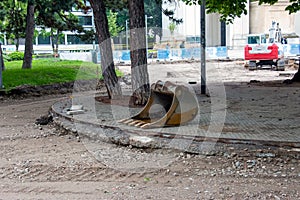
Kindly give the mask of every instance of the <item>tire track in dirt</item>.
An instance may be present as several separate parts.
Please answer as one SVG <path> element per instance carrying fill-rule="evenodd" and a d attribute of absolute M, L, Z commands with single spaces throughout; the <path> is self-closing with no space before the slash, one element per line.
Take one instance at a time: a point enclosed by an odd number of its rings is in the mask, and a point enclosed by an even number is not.
<path fill-rule="evenodd" d="M 52 127 L 44 126 L 42 131 L 27 123 L 33 123 L 39 114 L 46 114 L 50 105 L 62 97 L 50 99 L 40 99 L 30 102 L 13 103 L 7 107 L 0 105 L 0 113 L 10 121 L 18 125 L 27 124 L 25 132 L 12 139 L 0 139 L 0 198 L 11 199 L 34 199 L 74 199 L 123 199 L 146 199 L 150 197 L 154 199 L 193 199 L 206 199 L 212 197 L 211 199 L 264 199 L 268 194 L 287 195 L 281 199 L 299 199 L 298 184 L 300 175 L 298 158 L 288 158 L 287 163 L 277 157 L 259 161 L 257 157 L 242 157 L 238 153 L 233 156 L 218 156 L 214 157 L 202 156 L 190 156 L 184 159 L 185 153 L 173 164 L 166 169 L 160 169 L 152 172 L 132 173 L 128 171 L 118 171 L 108 167 L 96 159 L 74 135 L 61 136 L 52 133 Z M 17 132 L 25 129 L 21 126 L 15 126 L 13 131 L 0 126 L 0 133 L 6 136 L 14 136 Z M 252 169 L 244 169 L 241 164 L 247 164 L 247 160 L 254 160 L 258 162 Z M 14 118 L 14 114 L 11 108 L 23 112 L 18 113 L 18 118 Z M 272 177 L 278 171 L 282 172 L 285 176 Z M 145 155 L 132 149 L 125 150 L 141 155 Z M 222 174 L 230 166 L 230 175 Z M 236 170 L 232 165 L 241 165 L 241 168 Z M 240 175 L 248 175 L 247 179 Z M 243 152 L 248 155 L 249 150 Z M 254 193 L 249 196 L 248 191 Z M 220 194 L 220 188 L 224 195 Z M 239 170 L 241 174 L 235 173 Z M 264 169 L 262 172 L 256 171 Z M 46 133 L 44 137 L 42 132 Z"/>
<path fill-rule="evenodd" d="M 15 166 L 14 168 L 9 168 L 5 167 L 0 169 L 2 175 L 1 178 L 5 179 L 25 181 L 43 182 L 48 181 L 46 182 L 80 181 L 115 181 L 117 180 L 122 182 L 128 180 L 140 180 L 145 177 L 149 176 L 149 174 L 143 173 L 139 174 L 139 173 L 122 172 L 114 170 L 114 169 L 99 167 L 88 166 L 84 165 L 80 167 L 75 169 L 72 167 L 59 166 L 43 165 L 35 165 L 28 167 L 19 167 Z M 153 177 L 156 175 L 152 174 L 151 176 Z"/>

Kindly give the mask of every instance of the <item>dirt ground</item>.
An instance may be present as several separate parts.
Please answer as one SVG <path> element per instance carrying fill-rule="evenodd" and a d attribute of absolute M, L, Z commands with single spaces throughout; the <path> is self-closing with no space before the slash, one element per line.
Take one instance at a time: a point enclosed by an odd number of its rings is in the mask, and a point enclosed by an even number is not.
<path fill-rule="evenodd" d="M 107 149 L 117 149 L 128 153 L 132 156 L 138 157 L 147 154 L 158 156 L 167 154 L 177 159 L 166 167 L 151 171 L 134 172 L 115 170 L 98 161 L 85 147 L 83 138 L 62 134 L 53 124 L 42 126 L 35 125 L 35 120 L 40 116 L 46 114 L 53 103 L 69 96 L 70 94 L 63 95 L 52 95 L 22 99 L 0 99 L 0 199 L 132 199 L 250 199 L 268 199 L 272 200 L 287 199 L 293 200 L 300 199 L 300 158 L 298 149 L 291 150 L 285 149 L 236 149 L 227 144 L 226 147 L 229 151 L 216 155 L 196 155 L 170 151 L 165 152 L 161 150 L 149 151 L 127 147 L 121 147 L 105 143 L 96 143 Z"/>

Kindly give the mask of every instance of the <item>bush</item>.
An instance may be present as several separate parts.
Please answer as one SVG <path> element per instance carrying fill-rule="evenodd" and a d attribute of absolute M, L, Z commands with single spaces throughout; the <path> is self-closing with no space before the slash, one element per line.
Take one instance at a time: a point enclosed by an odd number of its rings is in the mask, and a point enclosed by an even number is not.
<path fill-rule="evenodd" d="M 12 61 L 21 60 L 25 59 L 24 58 L 24 53 L 22 52 L 12 52 L 14 53 L 10 53 L 9 56 L 10 57 Z"/>
<path fill-rule="evenodd" d="M 5 54 L 3 54 L 3 60 L 6 62 L 11 61 L 11 59 L 9 55 Z"/>

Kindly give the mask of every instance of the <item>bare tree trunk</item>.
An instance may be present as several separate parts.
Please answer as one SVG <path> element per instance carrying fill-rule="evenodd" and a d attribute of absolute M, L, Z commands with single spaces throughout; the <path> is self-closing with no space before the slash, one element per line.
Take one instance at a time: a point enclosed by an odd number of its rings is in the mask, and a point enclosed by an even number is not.
<path fill-rule="evenodd" d="M 61 31 L 57 30 L 57 33 L 55 37 L 56 37 L 55 42 L 55 55 L 57 58 L 58 54 L 59 40 L 59 36 L 60 32 Z"/>
<path fill-rule="evenodd" d="M 32 68 L 32 64 L 33 46 L 34 28 L 35 28 L 34 17 L 34 10 L 35 6 L 34 5 L 34 1 L 28 1 L 27 9 L 26 26 L 25 46 L 24 60 L 23 61 L 22 69 L 30 69 Z"/>
<path fill-rule="evenodd" d="M 150 90 L 149 77 L 147 67 L 146 41 L 145 40 L 145 22 L 144 1 L 142 0 L 129 0 L 129 5 L 130 27 L 130 51 L 131 65 L 132 83 L 132 87 L 133 91 L 132 100 L 135 105 L 142 105 L 146 104 L 150 94 Z"/>
<path fill-rule="evenodd" d="M 293 82 L 300 82 L 300 64 L 299 62 L 299 66 L 298 70 L 294 76 L 291 80 Z M 300 61 L 300 60 L 299 59 L 299 61 Z"/>
<path fill-rule="evenodd" d="M 3 89 L 3 85 L 2 72 L 3 71 L 5 67 L 4 66 L 3 54 L 1 45 L 1 41 L 0 44 L 0 90 Z"/>
<path fill-rule="evenodd" d="M 59 40 L 59 36 L 60 32 L 58 29 L 56 32 L 56 34 L 54 34 L 54 31 L 51 27 L 50 35 L 51 39 L 51 43 L 53 52 L 53 56 L 56 57 L 58 56 L 58 47 L 59 43 L 58 45 Z"/>
<path fill-rule="evenodd" d="M 0 68 L 1 74 L 3 70 L 4 71 L 5 70 L 5 66 L 4 62 L 3 53 L 1 45 L 2 45 L 0 41 Z"/>
<path fill-rule="evenodd" d="M 94 16 L 95 25 L 98 38 L 101 58 L 101 65 L 102 73 L 109 97 L 113 99 L 115 98 L 119 98 L 122 94 L 120 85 L 118 81 L 118 78 L 116 74 L 115 69 L 113 58 L 111 43 L 110 35 L 109 31 L 105 5 L 104 0 L 90 0 L 90 3 L 93 10 Z"/>
<path fill-rule="evenodd" d="M 20 50 L 19 49 L 19 39 L 20 41 L 19 37 L 17 37 L 16 42 L 16 51 Z"/>
<path fill-rule="evenodd" d="M 55 54 L 55 43 L 53 30 L 51 27 L 50 33 L 51 43 L 53 54 L 54 56 Z"/>

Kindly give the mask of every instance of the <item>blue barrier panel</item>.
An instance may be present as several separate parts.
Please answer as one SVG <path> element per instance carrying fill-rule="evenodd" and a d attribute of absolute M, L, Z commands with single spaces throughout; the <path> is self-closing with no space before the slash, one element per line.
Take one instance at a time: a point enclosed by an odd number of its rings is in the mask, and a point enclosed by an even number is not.
<path fill-rule="evenodd" d="M 130 59 L 130 51 L 123 51 L 122 54 L 121 59 L 124 61 L 129 61 Z"/>
<path fill-rule="evenodd" d="M 201 48 L 192 48 L 191 51 L 191 58 L 195 58 L 193 59 L 197 58 L 200 59 L 201 57 Z"/>
<path fill-rule="evenodd" d="M 186 58 L 187 56 L 187 49 L 181 49 L 181 58 Z"/>
<path fill-rule="evenodd" d="M 180 49 L 172 49 L 171 52 L 171 56 L 174 57 L 179 57 L 180 55 Z"/>
<path fill-rule="evenodd" d="M 201 48 L 197 47 L 196 48 L 192 48 L 172 49 L 163 49 L 157 50 L 157 59 L 163 60 L 172 59 L 170 58 L 193 59 L 200 59 L 201 57 Z M 210 59 L 225 58 L 228 56 L 228 52 L 227 47 L 220 46 L 222 47 L 207 47 L 206 49 L 206 53 L 207 59 Z M 120 51 L 115 53 L 114 54 L 114 58 L 120 59 L 123 61 L 130 61 L 130 51 Z M 149 52 L 148 56 L 151 57 L 151 55 Z"/>
<path fill-rule="evenodd" d="M 300 53 L 300 44 L 292 44 L 290 45 L 290 49 L 289 53 L 293 55 L 299 55 Z"/>
<path fill-rule="evenodd" d="M 101 51 L 97 52 L 97 63 L 101 63 L 101 56 L 100 52 Z"/>
<path fill-rule="evenodd" d="M 215 48 L 213 47 L 207 47 L 206 50 L 206 55 L 207 59 L 211 59 L 216 57 L 215 54 L 215 50 L 214 52 Z"/>
<path fill-rule="evenodd" d="M 289 45 L 284 44 L 285 45 L 282 45 L 283 56 L 284 55 L 290 54 L 289 53 Z M 279 47 L 279 52 L 280 50 L 280 45 Z M 281 55 L 280 52 L 279 55 Z"/>
<path fill-rule="evenodd" d="M 227 47 L 226 47 L 220 46 L 222 47 L 217 47 L 216 50 L 217 50 L 216 53 L 216 57 L 221 58 L 227 58 L 228 56 L 227 51 Z"/>
<path fill-rule="evenodd" d="M 184 59 L 191 59 L 192 58 L 193 50 L 194 49 L 183 49 L 182 52 L 182 56 L 180 56 Z"/>
<path fill-rule="evenodd" d="M 157 55 L 158 59 L 169 59 L 169 54 L 170 54 L 169 50 L 158 50 Z"/>
<path fill-rule="evenodd" d="M 122 56 L 122 51 L 113 51 L 113 56 L 114 60 L 120 60 Z"/>

